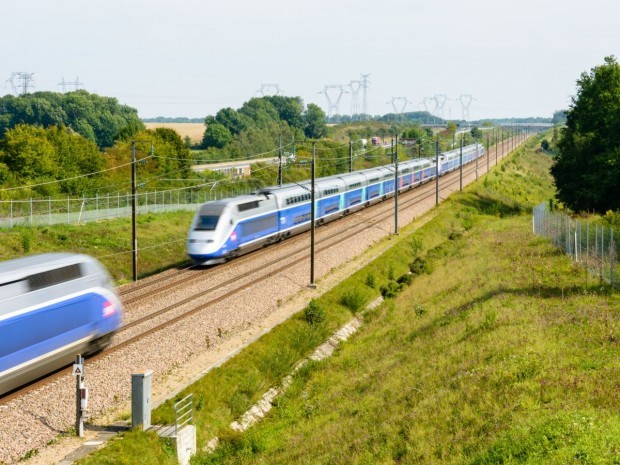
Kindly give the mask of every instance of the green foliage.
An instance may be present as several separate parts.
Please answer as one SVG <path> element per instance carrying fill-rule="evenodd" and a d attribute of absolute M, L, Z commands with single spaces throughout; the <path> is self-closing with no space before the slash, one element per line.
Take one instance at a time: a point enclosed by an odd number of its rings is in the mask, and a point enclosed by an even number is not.
<path fill-rule="evenodd" d="M 475 140 L 479 140 L 481 139 L 483 134 L 481 130 L 477 127 L 472 127 L 470 131 L 470 133 L 471 137 Z"/>
<path fill-rule="evenodd" d="M 364 293 L 360 289 L 354 288 L 346 291 L 342 294 L 340 299 L 340 303 L 346 307 L 354 313 L 360 310 L 365 304 L 367 299 Z"/>
<path fill-rule="evenodd" d="M 553 113 L 552 121 L 551 121 L 554 125 L 563 124 L 566 122 L 567 118 L 567 111 L 565 110 L 558 110 Z"/>
<path fill-rule="evenodd" d="M 604 217 L 603 218 L 604 222 L 616 230 L 620 230 L 620 212 L 607 211 Z"/>
<path fill-rule="evenodd" d="M 0 140 L 0 162 L 10 171 L 10 176 L 2 175 L 9 183 L 13 178 L 16 183 L 24 184 L 49 182 L 55 180 L 65 180 L 61 183 L 51 183 L 36 187 L 35 191 L 41 195 L 52 195 L 60 193 L 81 193 L 98 185 L 100 174 L 89 177 L 79 177 L 85 174 L 95 173 L 103 167 L 105 159 L 94 143 L 64 127 L 52 126 L 46 128 L 19 124 L 11 129 L 6 130 L 4 139 Z M 21 194 L 25 195 L 29 192 L 22 189 Z"/>
<path fill-rule="evenodd" d="M 595 67 L 588 73 L 583 72 L 577 83 L 577 92 L 568 111 L 566 124 L 557 143 L 558 153 L 551 171 L 557 187 L 557 198 L 573 211 L 594 211 L 602 214 L 609 210 L 620 211 L 620 194 L 618 190 L 620 175 L 620 99 L 620 66 L 613 55 L 605 58 L 605 64 Z"/>
<path fill-rule="evenodd" d="M 20 231 L 21 242 L 21 246 L 24 254 L 29 254 L 31 251 L 32 243 L 34 236 L 34 234 L 32 230 L 28 228 L 25 228 Z"/>
<path fill-rule="evenodd" d="M 44 92 L 37 92 L 16 97 L 9 95 L 0 98 L 0 136 L 4 134 L 6 129 L 11 129 L 20 124 L 39 126 L 45 128 L 52 126 L 62 126 L 70 128 L 87 139 L 93 141 L 100 148 L 111 147 L 117 138 L 133 134 L 144 127 L 137 114 L 137 110 L 124 105 L 120 105 L 115 98 L 103 97 L 80 90 L 73 92 L 64 93 Z"/>
<path fill-rule="evenodd" d="M 312 326 L 321 324 L 325 320 L 326 314 L 324 309 L 316 299 L 312 299 L 308 305 L 304 310 L 304 317 L 307 322 Z"/>
<path fill-rule="evenodd" d="M 232 135 L 229 129 L 225 126 L 221 124 L 217 123 L 213 123 L 208 125 L 205 131 L 202 143 L 202 146 L 205 148 L 215 147 L 216 148 L 222 148 L 229 144 L 232 139 Z"/>
<path fill-rule="evenodd" d="M 327 127 L 325 122 L 326 116 L 322 109 L 317 105 L 313 104 L 309 104 L 303 118 L 303 129 L 305 136 L 311 139 L 318 139 L 326 135 Z"/>
<path fill-rule="evenodd" d="M 561 412 L 552 416 L 543 418 L 532 424 L 518 426 L 503 434 L 486 450 L 469 462 L 472 465 L 486 465 L 507 463 L 514 464 L 559 463 L 619 463 L 618 457 L 614 458 L 605 453 L 605 449 L 610 450 L 620 447 L 619 424 L 604 419 L 594 412 L 579 412 L 569 413 Z M 612 461 L 607 461 L 606 457 Z"/>
<path fill-rule="evenodd" d="M 368 273 L 366 277 L 365 283 L 369 288 L 373 289 L 375 288 L 377 284 L 375 275 L 372 273 Z"/>
<path fill-rule="evenodd" d="M 431 268 L 425 259 L 421 257 L 415 257 L 413 261 L 409 265 L 409 270 L 412 274 L 416 276 L 425 273 L 429 273 L 431 270 Z"/>
<path fill-rule="evenodd" d="M 401 290 L 403 286 L 402 284 L 392 280 L 386 284 L 380 287 L 380 291 L 383 298 L 394 298 Z"/>
<path fill-rule="evenodd" d="M 123 441 L 113 441 L 104 449 L 98 451 L 96 455 L 91 455 L 81 459 L 79 463 L 82 465 L 119 464 L 137 463 L 136 460 L 143 464 L 173 465 L 178 463 L 174 447 L 169 440 L 164 442 L 155 432 L 144 432 L 135 430 L 123 434 L 124 440 L 132 443 L 131 449 L 127 450 L 123 448 Z"/>

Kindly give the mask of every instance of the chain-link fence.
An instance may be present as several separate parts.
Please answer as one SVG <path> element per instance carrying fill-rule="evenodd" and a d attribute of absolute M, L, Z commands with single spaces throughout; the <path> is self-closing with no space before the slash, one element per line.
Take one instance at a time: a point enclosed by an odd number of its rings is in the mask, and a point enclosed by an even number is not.
<path fill-rule="evenodd" d="M 130 216 L 132 209 L 132 195 L 119 193 L 77 198 L 73 197 L 60 198 L 13 200 L 0 201 L 0 228 L 10 228 L 16 226 L 29 226 L 80 223 L 99 220 Z M 211 189 L 197 190 L 175 190 L 144 192 L 137 192 L 136 197 L 136 210 L 138 214 L 153 212 L 188 210 L 197 210 L 201 204 L 207 201 L 250 193 L 250 188 L 231 191 L 219 191 Z"/>
<path fill-rule="evenodd" d="M 563 251 L 578 263 L 587 268 L 589 272 L 615 287 L 619 287 L 620 281 L 617 275 L 618 271 L 616 250 L 618 238 L 614 235 L 614 228 L 575 219 L 563 213 L 549 211 L 547 204 L 543 203 L 534 208 L 533 221 L 533 233 L 551 239 L 554 245 Z"/>

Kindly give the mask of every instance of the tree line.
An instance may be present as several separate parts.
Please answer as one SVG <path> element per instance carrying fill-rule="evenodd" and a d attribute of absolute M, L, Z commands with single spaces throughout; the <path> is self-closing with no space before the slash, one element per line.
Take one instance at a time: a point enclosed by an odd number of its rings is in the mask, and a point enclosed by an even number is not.
<path fill-rule="evenodd" d="M 195 176 L 191 170 L 192 160 L 191 153 L 179 135 L 171 129 L 146 130 L 135 109 L 118 103 L 115 98 L 103 97 L 80 90 L 67 93 L 39 92 L 17 96 L 8 95 L 0 98 L 0 199 L 26 198 L 31 196 L 90 195 L 105 193 L 127 192 L 130 188 L 130 163 L 132 155 L 132 141 L 136 141 L 135 152 L 138 158 L 149 158 L 139 171 L 144 183 L 150 183 L 150 187 L 161 189 L 190 184 Z M 152 148 L 156 148 L 156 157 L 150 157 Z M 169 179 L 176 179 L 171 185 Z"/>
<path fill-rule="evenodd" d="M 132 147 L 141 163 L 138 170 L 138 183 L 148 189 L 165 189 L 196 185 L 206 177 L 221 178 L 217 173 L 197 174 L 190 169 L 196 158 L 175 130 L 162 128 L 146 130 L 135 109 L 118 103 L 116 99 L 91 94 L 83 90 L 67 93 L 39 92 L 17 96 L 8 95 L 0 98 L 0 200 L 33 196 L 90 195 L 129 191 Z M 206 116 L 203 144 L 213 157 L 220 159 L 249 158 L 275 149 L 279 137 L 287 144 L 293 140 L 300 142 L 309 137 L 318 139 L 326 134 L 325 115 L 318 106 L 311 104 L 305 107 L 300 98 L 273 96 L 251 99 L 238 110 L 227 108 L 221 110 L 214 116 Z"/>

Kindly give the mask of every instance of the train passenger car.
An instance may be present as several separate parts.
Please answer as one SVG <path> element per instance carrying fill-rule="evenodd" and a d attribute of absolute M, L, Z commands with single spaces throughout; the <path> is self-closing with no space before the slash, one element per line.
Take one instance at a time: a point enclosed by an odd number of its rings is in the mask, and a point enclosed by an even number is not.
<path fill-rule="evenodd" d="M 95 259 L 85 255 L 62 253 L 48 253 L 7 261 L 0 263 L 0 395 L 70 363 L 77 354 L 87 355 L 100 351 L 109 345 L 113 333 L 121 326 L 122 307 L 106 269 Z"/>
<path fill-rule="evenodd" d="M 315 199 L 318 200 L 316 214 L 317 218 L 322 224 L 337 219 L 343 215 L 343 201 L 347 187 L 343 179 L 338 176 L 329 176 L 331 177 L 320 178 L 315 181 Z"/>
<path fill-rule="evenodd" d="M 343 195 L 343 204 L 344 214 L 352 213 L 364 207 L 367 197 L 369 181 L 367 177 L 362 172 L 353 172 L 351 173 L 346 173 L 338 176 L 343 180 L 345 187 L 345 191 Z"/>

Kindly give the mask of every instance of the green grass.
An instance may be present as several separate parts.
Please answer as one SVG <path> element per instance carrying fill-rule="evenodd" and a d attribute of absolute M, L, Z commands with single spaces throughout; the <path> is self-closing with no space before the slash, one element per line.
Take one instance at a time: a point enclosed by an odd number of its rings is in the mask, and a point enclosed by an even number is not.
<path fill-rule="evenodd" d="M 105 265 L 116 282 L 123 283 L 132 280 L 132 230 L 130 217 L 75 225 L 57 225 L 32 227 L 18 227 L 0 230 L 0 261 L 37 253 L 50 252 L 71 252 L 88 254 L 98 258 Z M 142 277 L 187 262 L 185 240 L 194 212 L 181 211 L 168 213 L 138 215 L 136 233 L 138 241 L 138 276 Z"/>
<path fill-rule="evenodd" d="M 531 235 L 531 206 L 552 196 L 552 188 L 547 172 L 550 160 L 532 150 L 522 150 L 490 176 L 438 207 L 433 219 L 417 230 L 414 225 L 402 229 L 391 250 L 316 301 L 326 316 L 320 323 L 309 325 L 302 311 L 178 396 L 195 393 L 199 449 L 216 434 L 222 442 L 214 454 L 198 453 L 193 464 L 373 464 L 380 463 L 511 464 L 620 463 L 620 391 L 616 388 L 620 373 L 620 314 L 618 297 L 605 287 L 586 285 L 585 274 L 544 240 Z M 365 316 L 366 323 L 331 359 L 310 363 L 298 371 L 287 393 L 278 400 L 267 418 L 241 435 L 230 431 L 228 426 L 316 346 L 382 291 L 394 296 Z M 130 435 L 79 463 L 161 463 L 135 450 L 134 442 L 149 439 L 143 432 Z M 152 413 L 154 422 L 172 422 L 172 400 Z M 166 449 L 153 441 L 154 454 L 164 454 Z"/>

